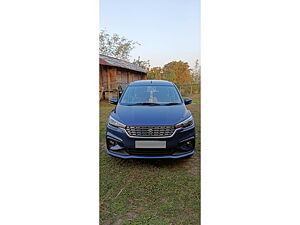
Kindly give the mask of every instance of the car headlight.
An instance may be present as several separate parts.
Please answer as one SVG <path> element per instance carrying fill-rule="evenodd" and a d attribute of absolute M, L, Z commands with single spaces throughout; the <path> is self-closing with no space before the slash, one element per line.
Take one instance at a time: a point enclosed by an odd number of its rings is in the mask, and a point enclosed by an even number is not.
<path fill-rule="evenodd" d="M 108 124 L 115 127 L 120 128 L 124 128 L 127 126 L 122 123 L 116 120 L 110 116 L 109 119 Z"/>
<path fill-rule="evenodd" d="M 183 128 L 191 126 L 194 124 L 194 121 L 192 116 L 190 116 L 190 117 L 183 121 L 175 125 L 175 128 Z"/>

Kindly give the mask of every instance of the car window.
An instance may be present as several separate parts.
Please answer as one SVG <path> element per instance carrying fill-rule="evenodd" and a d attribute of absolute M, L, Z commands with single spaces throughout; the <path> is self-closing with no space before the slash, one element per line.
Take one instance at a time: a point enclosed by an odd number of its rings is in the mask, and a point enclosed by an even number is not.
<path fill-rule="evenodd" d="M 174 103 L 178 103 L 178 104 L 182 103 L 181 97 L 179 96 L 178 92 L 174 86 L 161 86 L 157 85 L 157 86 L 152 85 L 146 86 L 129 86 L 124 93 L 120 103 L 123 104 L 127 104 L 148 103 L 156 103 L 161 104 Z"/>

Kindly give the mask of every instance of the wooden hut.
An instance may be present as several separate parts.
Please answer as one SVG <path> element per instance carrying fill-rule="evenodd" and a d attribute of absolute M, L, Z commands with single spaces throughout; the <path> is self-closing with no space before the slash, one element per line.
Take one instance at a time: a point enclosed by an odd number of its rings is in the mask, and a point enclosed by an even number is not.
<path fill-rule="evenodd" d="M 147 78 L 147 71 L 144 69 L 136 65 L 123 60 L 118 59 L 110 56 L 100 55 L 99 58 L 99 81 L 100 99 L 106 96 L 109 98 L 111 97 L 113 93 L 117 93 L 120 86 L 124 87 L 124 86 L 133 81 L 138 80 L 142 80 Z"/>

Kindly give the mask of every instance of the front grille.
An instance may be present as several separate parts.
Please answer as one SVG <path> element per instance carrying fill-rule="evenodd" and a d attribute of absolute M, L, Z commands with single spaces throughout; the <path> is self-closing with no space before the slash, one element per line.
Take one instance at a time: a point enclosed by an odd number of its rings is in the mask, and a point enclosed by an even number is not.
<path fill-rule="evenodd" d="M 174 133 L 175 127 L 173 126 L 128 126 L 127 125 L 126 130 L 130 136 L 150 137 L 159 137 L 170 136 Z"/>

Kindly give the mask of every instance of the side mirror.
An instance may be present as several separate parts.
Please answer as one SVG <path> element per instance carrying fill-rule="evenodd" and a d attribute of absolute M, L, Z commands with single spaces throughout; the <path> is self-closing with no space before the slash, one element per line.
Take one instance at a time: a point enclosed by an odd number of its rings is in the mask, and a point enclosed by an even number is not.
<path fill-rule="evenodd" d="M 109 101 L 110 105 L 111 104 L 117 105 L 118 101 L 118 98 L 111 98 Z"/>
<path fill-rule="evenodd" d="M 190 98 L 185 98 L 184 100 L 184 104 L 187 105 L 192 103 L 192 99 Z"/>

